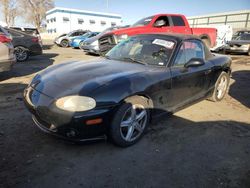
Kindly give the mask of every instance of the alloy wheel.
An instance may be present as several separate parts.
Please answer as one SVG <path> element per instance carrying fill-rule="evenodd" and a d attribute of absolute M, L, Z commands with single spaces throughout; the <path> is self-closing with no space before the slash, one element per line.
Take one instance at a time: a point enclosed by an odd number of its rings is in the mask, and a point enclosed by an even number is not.
<path fill-rule="evenodd" d="M 128 142 L 131 142 L 137 139 L 143 132 L 147 123 L 148 118 L 147 117 L 147 112 L 145 108 L 141 105 L 132 105 L 125 113 L 120 124 L 120 132 L 123 139 Z"/>
<path fill-rule="evenodd" d="M 217 98 L 219 99 L 223 98 L 223 97 L 225 94 L 227 89 L 228 81 L 227 77 L 223 75 L 220 79 L 217 89 Z"/>
<path fill-rule="evenodd" d="M 26 60 L 28 57 L 28 52 L 25 48 L 21 47 L 16 47 L 15 50 L 15 54 L 17 61 L 21 62 Z"/>

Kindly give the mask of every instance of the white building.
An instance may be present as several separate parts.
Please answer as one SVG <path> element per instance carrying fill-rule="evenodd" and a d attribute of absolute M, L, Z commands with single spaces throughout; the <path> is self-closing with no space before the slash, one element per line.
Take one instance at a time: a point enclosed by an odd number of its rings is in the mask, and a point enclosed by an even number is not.
<path fill-rule="evenodd" d="M 93 31 L 100 32 L 109 27 L 113 26 L 117 26 L 122 24 L 122 19 L 121 15 L 115 14 L 96 12 L 81 10 L 56 7 L 50 10 L 46 13 L 46 29 L 48 34 L 53 35 L 57 35 L 70 32 L 71 31 L 79 29 L 88 30 Z"/>
<path fill-rule="evenodd" d="M 196 16 L 189 17 L 187 18 L 191 27 L 214 27 L 224 25 L 228 25 L 232 27 L 234 31 L 241 29 L 250 29 L 250 10 L 242 10 L 240 11 L 236 11 L 220 13 L 210 14 L 206 15 Z"/>

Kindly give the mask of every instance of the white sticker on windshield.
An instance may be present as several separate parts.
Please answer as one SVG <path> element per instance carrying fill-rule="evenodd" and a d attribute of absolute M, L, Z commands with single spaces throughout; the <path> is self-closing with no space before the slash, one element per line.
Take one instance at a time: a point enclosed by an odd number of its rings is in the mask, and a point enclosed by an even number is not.
<path fill-rule="evenodd" d="M 174 47 L 174 42 L 163 40 L 159 39 L 155 39 L 152 43 L 153 44 L 160 45 L 165 47 L 171 49 Z"/>

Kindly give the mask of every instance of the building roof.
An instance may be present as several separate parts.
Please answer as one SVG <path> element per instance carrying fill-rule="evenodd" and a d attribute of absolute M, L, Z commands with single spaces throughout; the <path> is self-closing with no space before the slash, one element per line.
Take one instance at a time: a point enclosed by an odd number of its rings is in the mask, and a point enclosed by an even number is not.
<path fill-rule="evenodd" d="M 104 17 L 120 19 L 122 18 L 122 16 L 118 14 L 109 13 L 97 12 L 83 10 L 77 9 L 73 9 L 58 7 L 56 7 L 46 12 L 46 16 L 57 12 L 66 13 L 78 14 L 83 15 L 95 16 Z"/>

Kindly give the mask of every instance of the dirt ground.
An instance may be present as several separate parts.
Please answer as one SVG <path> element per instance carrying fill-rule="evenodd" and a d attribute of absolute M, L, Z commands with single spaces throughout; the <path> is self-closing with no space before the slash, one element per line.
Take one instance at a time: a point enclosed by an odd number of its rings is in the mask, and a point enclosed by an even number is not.
<path fill-rule="evenodd" d="M 162 119 L 158 122 L 152 124 L 148 132 L 140 142 L 129 148 L 119 148 L 106 141 L 91 144 L 75 145 L 55 138 L 40 131 L 32 122 L 30 113 L 25 109 L 22 99 L 22 92 L 35 74 L 54 64 L 73 60 L 92 59 L 98 57 L 85 55 L 81 50 L 66 49 L 45 45 L 44 55 L 30 58 L 28 62 L 16 64 L 11 72 L 0 75 L 0 187 L 21 187 L 26 188 L 47 187 L 130 187 L 188 187 L 192 188 L 199 187 L 210 187 L 229 187 L 250 188 L 250 57 L 243 55 L 233 55 L 233 70 L 230 89 L 228 94 L 222 102 L 216 103 L 204 101 L 183 110 L 168 118 Z"/>

